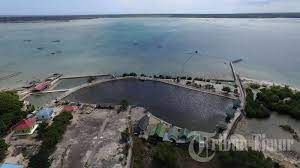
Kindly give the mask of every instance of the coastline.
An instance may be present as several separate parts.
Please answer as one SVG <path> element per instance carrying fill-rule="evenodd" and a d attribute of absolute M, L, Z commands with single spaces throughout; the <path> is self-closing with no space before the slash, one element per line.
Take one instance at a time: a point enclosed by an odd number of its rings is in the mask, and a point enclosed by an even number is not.
<path fill-rule="evenodd" d="M 245 77 L 241 77 L 243 84 L 255 83 L 256 84 L 262 85 L 271 86 L 275 85 L 283 87 L 285 86 L 289 86 L 292 90 L 299 91 L 300 91 L 300 89 L 294 86 L 288 85 L 278 82 L 274 82 L 266 80 L 260 80 L 252 78 Z"/>
<path fill-rule="evenodd" d="M 294 86 L 283 84 L 285 83 L 276 82 L 268 80 L 260 80 L 258 79 L 241 76 L 240 75 L 241 81 L 242 79 L 243 84 L 256 83 L 256 84 L 270 86 L 275 85 L 282 86 L 280 87 L 288 86 L 292 89 L 298 91 L 300 91 L 300 88 Z M 22 88 L 23 85 L 25 85 L 24 82 L 17 82 L 15 83 L 9 87 L 0 87 L 0 91 L 11 90 L 17 90 L 21 88 Z M 59 79 L 65 79 L 78 77 L 79 78 L 85 76 L 90 76 L 105 75 L 103 74 L 97 74 L 91 73 L 93 74 L 75 75 L 71 75 L 63 76 Z M 38 80 L 42 80 L 44 79 L 40 79 Z M 211 80 L 213 80 L 212 78 Z M 165 82 L 164 80 L 163 82 Z"/>

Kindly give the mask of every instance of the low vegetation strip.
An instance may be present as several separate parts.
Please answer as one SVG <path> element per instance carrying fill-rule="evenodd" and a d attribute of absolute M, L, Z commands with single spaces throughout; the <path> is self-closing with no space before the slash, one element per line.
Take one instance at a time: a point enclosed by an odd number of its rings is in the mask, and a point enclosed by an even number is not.
<path fill-rule="evenodd" d="M 70 124 L 70 121 L 73 117 L 71 113 L 69 112 L 62 112 L 62 113 L 55 117 L 53 121 L 52 125 L 49 126 L 45 128 L 40 129 L 44 131 L 39 131 L 39 136 L 42 140 L 43 141 L 41 146 L 39 152 L 34 155 L 30 160 L 29 165 L 30 168 L 45 168 L 50 167 L 51 163 L 51 162 L 48 158 L 54 151 L 57 143 L 61 140 L 64 133 L 66 129 L 68 124 Z"/>

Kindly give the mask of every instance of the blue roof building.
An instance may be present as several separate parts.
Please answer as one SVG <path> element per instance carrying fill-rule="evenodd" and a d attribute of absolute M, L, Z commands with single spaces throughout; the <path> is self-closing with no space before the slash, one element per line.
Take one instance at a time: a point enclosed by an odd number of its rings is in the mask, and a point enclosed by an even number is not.
<path fill-rule="evenodd" d="M 38 120 L 48 120 L 52 118 L 54 114 L 54 113 L 53 109 L 49 108 L 43 108 L 39 110 L 36 115 Z"/>
<path fill-rule="evenodd" d="M 23 165 L 19 165 L 10 163 L 2 163 L 4 164 L 0 164 L 0 168 L 24 168 L 24 166 Z"/>

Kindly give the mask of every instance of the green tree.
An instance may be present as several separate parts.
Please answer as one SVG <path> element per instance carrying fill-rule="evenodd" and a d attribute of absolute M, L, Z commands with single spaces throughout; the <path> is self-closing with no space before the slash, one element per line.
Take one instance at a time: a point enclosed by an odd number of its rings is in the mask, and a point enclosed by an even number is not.
<path fill-rule="evenodd" d="M 6 133 L 7 129 L 16 123 L 21 119 L 25 117 L 27 113 L 21 111 L 23 104 L 20 100 L 19 102 L 19 98 L 16 92 L 14 91 L 1 91 L 0 94 L 0 136 L 2 136 Z"/>
<path fill-rule="evenodd" d="M 0 115 L 2 115 L 6 113 L 17 113 L 21 111 L 22 106 L 23 106 L 21 101 L 19 101 L 19 98 L 16 92 L 12 91 L 4 91 L 0 92 Z"/>
<path fill-rule="evenodd" d="M 46 129 L 48 125 L 48 123 L 46 122 L 41 122 L 43 123 L 39 124 L 39 127 L 37 129 L 37 134 L 38 134 L 37 138 L 39 139 L 43 139 L 46 131 L 48 129 Z"/>

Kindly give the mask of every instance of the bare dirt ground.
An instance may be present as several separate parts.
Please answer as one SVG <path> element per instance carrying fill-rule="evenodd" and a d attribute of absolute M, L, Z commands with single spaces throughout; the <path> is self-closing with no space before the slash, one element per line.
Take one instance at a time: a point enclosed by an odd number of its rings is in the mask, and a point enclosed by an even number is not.
<path fill-rule="evenodd" d="M 255 149 L 255 144 L 253 139 L 253 135 L 258 134 L 265 134 L 267 138 L 282 139 L 292 139 L 292 136 L 287 133 L 280 128 L 279 125 L 281 124 L 288 123 L 288 122 L 284 120 L 283 116 L 278 117 L 275 118 L 276 115 L 273 114 L 270 119 L 264 120 L 260 120 L 243 118 L 238 124 L 236 130 L 235 129 L 235 134 L 239 134 L 245 137 L 247 141 L 247 145 L 253 149 Z M 282 166 L 286 168 L 293 168 L 300 167 L 300 156 L 299 152 L 295 151 L 294 151 L 298 146 L 298 142 L 294 141 L 290 151 L 279 151 L 273 150 L 275 151 L 269 150 L 263 151 L 265 157 L 269 157 L 280 164 Z"/>
<path fill-rule="evenodd" d="M 117 110 L 97 109 L 90 107 L 85 107 L 74 114 L 74 118 L 71 125 L 68 128 L 61 142 L 57 145 L 57 149 L 51 157 L 52 161 L 51 168 L 80 168 L 84 167 L 99 168 L 114 167 L 114 168 L 126 166 L 126 154 L 125 147 L 126 143 L 121 143 L 121 132 L 125 130 L 128 126 L 128 111 L 118 113 Z M 133 108 L 130 113 L 134 114 L 133 120 L 141 118 L 145 112 L 139 108 Z"/>

